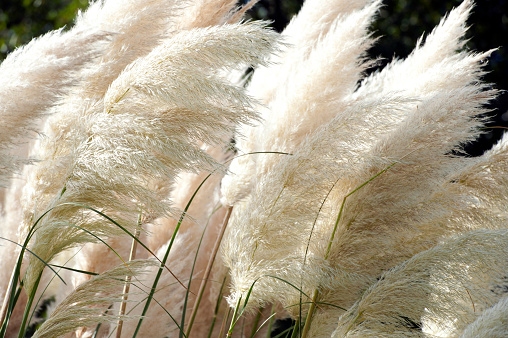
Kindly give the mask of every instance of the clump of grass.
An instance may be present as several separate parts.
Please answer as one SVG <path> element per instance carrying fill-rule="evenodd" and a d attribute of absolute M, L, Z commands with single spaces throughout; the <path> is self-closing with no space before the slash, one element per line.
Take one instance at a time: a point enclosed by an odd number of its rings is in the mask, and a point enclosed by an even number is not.
<path fill-rule="evenodd" d="M 231 0 L 196 0 L 181 4 L 171 0 L 105 0 L 92 3 L 69 32 L 52 32 L 14 53 L 0 67 L 0 129 L 0 184 L 17 170 L 20 178 L 4 191 L 2 239 L 17 248 L 15 256 L 1 251 L 0 267 L 13 273 L 0 276 L 0 290 L 3 294 L 0 335 L 24 337 L 40 300 L 55 298 L 55 307 L 46 321 L 35 330 L 34 337 L 78 336 L 157 337 L 271 336 L 275 320 L 289 317 L 291 326 L 273 335 L 288 337 L 455 336 L 507 331 L 495 323 L 504 309 L 507 183 L 507 137 L 480 158 L 456 155 L 483 131 L 485 107 L 498 93 L 482 81 L 482 61 L 491 54 L 464 51 L 465 23 L 474 3 L 466 0 L 455 9 L 403 60 L 395 60 L 381 71 L 363 79 L 363 73 L 374 61 L 365 59 L 365 51 L 375 42 L 367 30 L 382 2 L 337 0 L 321 4 L 309 1 L 280 36 L 258 22 L 238 23 L 255 1 L 238 8 Z M 15 133 L 33 129 L 41 134 L 17 154 L 8 148 L 26 141 Z M 249 83 L 230 80 L 250 67 L 256 68 Z M 238 155 L 233 157 L 228 146 L 233 138 Z"/>

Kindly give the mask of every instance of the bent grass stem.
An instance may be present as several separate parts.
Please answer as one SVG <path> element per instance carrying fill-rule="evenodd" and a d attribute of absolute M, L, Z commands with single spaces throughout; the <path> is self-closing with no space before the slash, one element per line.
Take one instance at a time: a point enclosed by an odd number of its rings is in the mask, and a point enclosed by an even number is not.
<path fill-rule="evenodd" d="M 125 313 L 128 297 L 130 287 L 130 283 L 132 278 L 131 276 L 126 276 L 125 283 L 123 291 L 122 302 L 120 306 L 119 315 L 119 319 L 116 334 L 116 338 L 120 338 L 122 330 L 123 324 L 123 320 L 122 318 Z M 137 247 L 137 242 L 133 238 L 129 259 L 130 262 L 135 259 Z M 140 234 L 140 230 L 136 229 L 134 234 L 135 238 L 138 238 Z M 140 220 L 138 220 L 138 225 L 140 225 Z"/>
<path fill-rule="evenodd" d="M 207 283 L 217 254 L 228 223 L 233 209 L 233 207 L 229 207 L 226 212 L 226 214 L 219 234 L 216 241 L 212 252 L 207 266 L 202 280 L 200 286 L 194 305 L 191 315 L 186 334 L 189 337 L 203 294 Z"/>
<path fill-rule="evenodd" d="M 346 195 L 344 197 L 341 204 L 338 215 L 335 222 L 334 226 L 328 245 L 325 255 L 324 259 L 327 260 L 331 250 L 332 245 L 334 241 L 335 235 L 344 210 L 344 207 L 348 197 L 349 197 L 364 187 L 378 177 L 387 171 L 392 167 L 399 162 L 393 162 L 375 175 L 370 178 L 358 186 Z M 312 301 L 308 311 L 303 330 L 302 334 L 302 338 L 307 338 L 310 327 L 315 309 L 315 305 L 317 302 L 319 297 L 319 293 L 318 289 L 315 289 L 313 294 Z M 346 229 L 349 229 L 349 223 Z"/>

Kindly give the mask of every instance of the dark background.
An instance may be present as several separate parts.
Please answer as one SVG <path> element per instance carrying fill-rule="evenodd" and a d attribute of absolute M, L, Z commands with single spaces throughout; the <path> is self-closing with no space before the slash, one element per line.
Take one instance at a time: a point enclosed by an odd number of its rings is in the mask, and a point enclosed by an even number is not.
<path fill-rule="evenodd" d="M 375 36 L 382 37 L 368 53 L 374 58 L 382 57 L 382 61 L 378 67 L 382 67 L 394 57 L 403 58 L 409 54 L 414 47 L 417 40 L 423 33 L 429 33 L 447 11 L 460 4 L 461 0 L 385 0 L 379 15 L 372 27 Z M 2 0 L 0 7 L 0 61 L 17 46 L 27 43 L 30 39 L 53 29 L 71 25 L 77 9 L 87 8 L 88 0 Z M 492 83 L 495 88 L 502 90 L 508 90 L 508 9 L 508 0 L 478 0 L 475 8 L 468 22 L 471 27 L 468 33 L 467 49 L 480 52 L 495 48 L 499 49 L 494 53 L 485 68 L 489 72 L 485 77 L 485 81 Z M 468 152 L 473 156 L 481 154 L 497 140 L 508 126 L 508 93 L 502 93 L 490 106 L 492 118 L 487 133 L 476 142 L 466 147 Z M 261 0 L 249 14 L 254 19 L 271 20 L 273 28 L 280 32 L 301 6 L 304 0 Z"/>

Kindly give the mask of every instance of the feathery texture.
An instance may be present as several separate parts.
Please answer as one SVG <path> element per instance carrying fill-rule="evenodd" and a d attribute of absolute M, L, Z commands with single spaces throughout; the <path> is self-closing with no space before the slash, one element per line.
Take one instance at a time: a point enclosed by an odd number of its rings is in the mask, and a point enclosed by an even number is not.
<path fill-rule="evenodd" d="M 324 25 L 328 28 L 319 38 L 310 34 L 308 44 L 298 43 L 294 46 L 290 45 L 283 55 L 288 54 L 283 60 L 274 60 L 288 62 L 270 66 L 268 72 L 261 72 L 259 80 L 267 84 L 274 83 L 278 86 L 270 91 L 270 97 L 265 97 L 264 92 L 268 86 L 259 84 L 255 74 L 247 90 L 267 107 L 260 108 L 264 121 L 260 127 L 246 127 L 239 131 L 238 147 L 242 153 L 257 151 L 275 151 L 290 152 L 302 142 L 306 135 L 314 131 L 318 126 L 331 120 L 337 112 L 348 107 L 343 98 L 353 92 L 362 72 L 366 66 L 362 61 L 363 52 L 373 43 L 366 31 L 380 3 L 376 1 L 361 10 L 351 11 Z M 259 154 L 254 156 L 245 156 L 234 160 L 229 168 L 231 172 L 223 181 L 222 196 L 223 204 L 231 205 L 248 194 L 254 177 L 268 173 L 279 159 L 278 155 Z M 270 76 L 281 71 L 275 79 Z"/>
<path fill-rule="evenodd" d="M 340 319 L 333 337 L 423 337 L 436 335 L 457 336 L 484 310 L 495 304 L 504 294 L 503 290 L 506 286 L 506 276 L 507 262 L 504 258 L 507 254 L 508 229 L 494 230 L 480 230 L 471 232 L 416 255 L 409 260 L 383 274 L 379 279 Z"/>
<path fill-rule="evenodd" d="M 179 170 L 213 169 L 218 164 L 195 145 L 197 141 L 216 143 L 221 142 L 223 133 L 231 132 L 235 124 L 245 122 L 256 115 L 250 107 L 249 99 L 239 88 L 228 84 L 216 72 L 226 67 L 260 62 L 272 49 L 276 36 L 259 24 L 226 26 L 182 32 L 130 66 L 113 82 L 105 96 L 104 102 L 98 101 L 81 111 L 80 117 L 68 116 L 82 124 L 74 129 L 67 148 L 61 148 L 62 153 L 51 153 L 42 158 L 43 162 L 36 167 L 29 188 L 26 222 L 27 226 L 52 206 L 60 205 L 40 222 L 32 249 L 46 261 L 69 246 L 93 240 L 89 234 L 67 224 L 75 224 L 101 235 L 118 235 L 121 230 L 88 212 L 79 211 L 82 207 L 67 203 L 78 203 L 109 213 L 115 211 L 117 220 L 133 232 L 140 213 L 145 213 L 150 220 L 168 212 L 168 202 L 164 195 L 150 189 L 149 183 L 163 178 L 171 180 Z M 31 260 L 33 265 L 27 275 L 28 290 L 43 267 L 41 261 Z M 58 130 L 60 124 L 49 126 Z M 59 240 L 54 240 L 56 232 Z"/>
<path fill-rule="evenodd" d="M 302 277 L 311 287 L 316 287 L 316 276 L 325 274 L 321 269 L 326 269 L 328 265 L 319 257 L 309 252 L 306 259 L 306 246 L 318 218 L 323 218 L 319 211 L 339 177 L 345 175 L 348 169 L 354 170 L 357 163 L 347 161 L 347 156 L 354 152 L 356 144 L 349 142 L 349 138 L 339 137 L 354 132 L 362 134 L 368 130 L 368 123 L 357 117 L 372 109 L 391 109 L 396 111 L 403 102 L 393 100 L 381 105 L 370 105 L 365 104 L 350 108 L 331 122 L 318 130 L 304 142 L 298 151 L 290 155 L 280 154 L 281 159 L 271 172 L 255 181 L 252 193 L 243 203 L 236 204 L 229 226 L 230 231 L 223 247 L 224 258 L 227 266 L 231 269 L 233 288 L 236 297 L 242 296 L 259 277 L 250 299 L 256 307 L 265 300 L 269 301 L 282 300 L 296 291 L 279 280 L 262 276 L 273 275 L 284 279 L 295 285 L 300 285 Z M 284 240 L 282 245 L 275 239 Z"/>
<path fill-rule="evenodd" d="M 101 31 L 110 32 L 113 36 L 102 57 L 94 66 L 89 68 L 84 74 L 86 80 L 78 90 L 74 99 L 83 100 L 90 98 L 98 99 L 102 97 L 111 83 L 126 66 L 138 58 L 146 55 L 164 39 L 169 37 L 173 26 L 174 17 L 179 14 L 179 7 L 174 0 L 99 0 L 91 4 L 85 12 L 78 14 L 75 25 L 75 29 L 97 29 Z"/>
<path fill-rule="evenodd" d="M 93 2 L 69 33 L 54 32 L 24 48 L 0 66 L 0 71 L 28 80 L 21 86 L 0 79 L 0 87 L 11 88 L 0 96 L 7 109 L 18 109 L 19 120 L 0 110 L 8 128 L 23 131 L 35 129 L 29 120 L 49 111 L 38 142 L 30 146 L 30 157 L 40 161 L 26 169 L 8 192 L 2 235 L 22 242 L 31 229 L 36 230 L 29 247 L 46 262 L 66 258 L 65 249 L 83 247 L 71 267 L 101 273 L 73 291 L 38 332 L 42 338 L 71 333 L 90 335 L 97 322 L 104 322 L 101 333 L 116 331 L 117 309 L 105 317 L 104 310 L 119 299 L 124 276 L 145 272 L 146 282 L 128 296 L 133 305 L 143 302 L 160 266 L 134 262 L 130 272 L 124 266 L 107 271 L 120 261 L 113 250 L 126 258 L 131 238 L 98 212 L 107 214 L 132 233 L 145 228 L 139 238 L 160 258 L 169 255 L 167 265 L 173 274 L 164 271 L 138 336 L 177 336 L 183 316 L 187 321 L 217 237 L 225 210 L 218 202 L 234 206 L 222 252 L 224 261 L 216 260 L 199 309 L 192 335 L 205 337 L 217 314 L 226 316 L 225 309 L 214 309 L 222 281 L 232 286 L 228 301 L 233 307 L 250 294 L 245 316 L 232 335 L 250 333 L 255 311 L 272 302 L 295 318 L 307 314 L 312 296 L 317 305 L 307 334 L 312 337 L 379 336 L 468 336 L 504 333 L 502 310 L 505 306 L 507 229 L 508 135 L 482 157 L 461 157 L 463 146 L 482 133 L 486 104 L 498 94 L 480 79 L 485 74 L 480 63 L 491 54 L 463 51 L 466 20 L 474 5 L 468 0 L 450 12 L 405 60 L 395 60 L 381 71 L 362 80 L 364 70 L 374 62 L 365 59 L 365 51 L 374 43 L 368 29 L 381 3 L 369 0 L 308 0 L 282 34 L 284 43 L 261 23 L 237 24 L 254 0 L 239 8 L 232 0 L 122 0 Z M 45 266 L 30 256 L 23 286 L 32 292 Z M 250 67 L 256 68 L 245 89 L 230 80 Z M 12 105 L 2 95 L 18 96 L 29 91 L 35 100 Z M 0 151 L 22 139 L 0 133 Z M 181 214 L 184 219 L 171 251 L 167 251 Z M 137 322 L 123 324 L 123 335 L 133 335 Z M 231 138 L 241 156 L 233 159 L 229 169 Z M 129 315 L 140 315 L 144 306 L 128 306 Z M 10 271 L 13 259 L 2 257 L 0 265 Z M 40 53 L 44 57 L 41 68 L 30 68 Z M 216 174 L 193 195 L 208 173 Z M 149 253 L 138 246 L 137 257 L 147 258 Z M 70 48 L 55 53 L 58 42 Z M 94 303 L 96 291 L 106 296 Z M 81 274 L 74 283 L 91 278 Z M 30 66 L 13 69 L 18 62 Z M 107 241 L 107 247 L 90 233 Z M 192 206 L 182 214 L 192 196 Z M 10 329 L 20 320 L 13 317 Z M 190 293 L 179 282 L 189 285 Z"/>
<path fill-rule="evenodd" d="M 115 322 L 120 318 L 109 310 L 111 304 L 122 302 L 122 289 L 125 282 L 125 276 L 135 276 L 140 277 L 147 268 L 156 263 L 152 260 L 139 260 L 129 262 L 127 265 L 123 264 L 118 266 L 113 269 L 94 277 L 89 281 L 79 286 L 62 302 L 58 306 L 52 313 L 51 317 L 42 324 L 33 337 L 62 337 L 78 328 L 108 322 Z M 132 294 L 140 291 L 131 285 Z M 122 320 L 135 319 L 136 317 L 125 316 Z M 135 278 L 132 283 L 139 282 L 138 278 Z"/>
<path fill-rule="evenodd" d="M 395 92 L 403 92 L 404 94 L 420 98 L 427 96 L 442 90 L 449 90 L 463 86 L 465 80 L 472 82 L 482 75 L 482 71 L 476 64 L 490 54 L 468 54 L 462 50 L 465 43 L 464 36 L 467 30 L 466 21 L 474 3 L 469 0 L 465 0 L 456 8 L 452 10 L 426 38 L 423 44 L 423 37 L 417 42 L 417 46 L 409 56 L 403 60 L 396 59 L 380 71 L 372 75 L 363 81 L 361 85 L 353 95 L 356 100 L 374 96 L 378 97 Z"/>
<path fill-rule="evenodd" d="M 468 325 L 460 337 L 465 338 L 483 337 L 498 338 L 506 337 L 508 333 L 508 297 L 505 296 L 493 306 L 487 309 L 482 313 L 478 317 L 474 322 Z"/>
<path fill-rule="evenodd" d="M 202 28 L 210 26 L 221 25 L 228 23 L 236 23 L 241 20 L 246 9 L 252 7 L 258 0 L 252 0 L 242 7 L 237 7 L 238 0 L 193 0 L 191 1 L 186 1 L 184 10 L 177 20 L 177 30 L 186 30 L 196 28 Z"/>
<path fill-rule="evenodd" d="M 499 227 L 504 217 L 500 215 L 493 224 L 471 221 L 477 211 L 484 210 L 493 214 L 497 211 L 488 201 L 473 200 L 475 195 L 481 197 L 481 193 L 473 189 L 464 178 L 473 172 L 487 176 L 488 155 L 478 160 L 454 155 L 462 152 L 463 145 L 477 137 L 483 124 L 484 107 L 497 93 L 481 82 L 481 60 L 489 54 L 455 53 L 462 44 L 460 39 L 465 30 L 464 22 L 472 6 L 467 0 L 446 18 L 427 39 L 426 43 L 400 64 L 409 67 L 431 67 L 434 63 L 454 77 L 439 77 L 440 81 L 432 81 L 422 72 L 420 77 L 413 76 L 414 86 L 384 87 L 367 80 L 354 92 L 360 70 L 340 73 L 354 81 L 339 90 L 312 92 L 313 82 L 294 79 L 300 89 L 289 93 L 279 90 L 266 109 L 274 117 L 287 110 L 287 120 L 272 120 L 254 130 L 252 142 L 266 150 L 286 151 L 293 155 L 264 155 L 256 162 L 255 175 L 244 181 L 225 181 L 223 200 L 236 202 L 228 236 L 222 250 L 226 264 L 231 270 L 232 294 L 228 302 L 234 307 L 239 298 L 244 299 L 253 285 L 249 307 L 253 308 L 269 302 L 281 301 L 295 317 L 299 313 L 298 302 L 310 300 L 293 287 L 299 287 L 307 296 L 317 289 L 320 301 L 347 309 L 385 271 L 457 233 L 484 227 Z M 317 312 L 309 336 L 331 336 L 339 315 L 336 308 L 321 306 Z M 343 21 L 349 28 L 362 12 L 367 23 L 375 8 L 375 3 L 358 12 L 354 11 Z M 310 57 L 326 39 L 325 35 L 312 49 L 303 72 L 321 65 Z M 358 59 L 343 57 L 339 53 L 335 67 L 358 63 Z M 404 68 L 391 65 L 384 74 L 392 76 L 405 76 Z M 367 32 L 359 28 L 360 38 L 353 34 L 344 35 L 344 39 L 366 39 Z M 241 169 L 251 175 L 251 163 L 237 161 Z M 312 94 L 302 96 L 303 105 L 296 105 L 294 96 L 307 92 Z M 308 113 L 312 123 L 304 123 L 298 119 Z M 446 57 L 436 46 L 447 43 Z M 291 128 L 308 131 L 299 137 Z M 318 112 L 325 107 L 328 118 Z M 495 181 L 501 184 L 504 176 L 500 175 Z M 362 95 L 367 89 L 372 95 Z"/>
<path fill-rule="evenodd" d="M 9 174 L 17 167 L 12 164 L 26 159 L 27 153 L 20 158 L 16 158 L 13 154 L 9 154 L 9 149 L 16 142 L 27 142 L 29 132 L 39 130 L 38 121 L 40 122 L 48 109 L 56 103 L 69 87 L 77 82 L 75 74 L 93 58 L 98 55 L 109 35 L 94 29 L 89 31 L 75 30 L 68 32 L 56 31 L 48 33 L 11 53 L 0 65 L 0 118 L 2 122 L 0 132 L 0 184 L 4 185 Z"/>

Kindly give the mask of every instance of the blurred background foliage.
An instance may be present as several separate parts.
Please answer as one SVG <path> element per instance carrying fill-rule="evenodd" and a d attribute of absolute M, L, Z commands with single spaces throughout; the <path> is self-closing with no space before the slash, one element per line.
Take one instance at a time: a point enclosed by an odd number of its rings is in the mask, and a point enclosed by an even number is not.
<path fill-rule="evenodd" d="M 422 33 L 429 33 L 447 11 L 460 4 L 462 0 L 385 0 L 372 29 L 375 37 L 380 37 L 377 43 L 369 52 L 369 57 L 380 59 L 377 67 L 373 67 L 369 72 L 375 71 L 386 64 L 395 57 L 404 58 L 411 52 Z M 71 25 L 78 10 L 87 8 L 88 0 L 2 0 L 0 7 L 0 61 L 16 47 L 26 43 L 35 37 L 54 29 Z M 468 33 L 467 49 L 474 51 L 486 51 L 497 47 L 485 68 L 489 73 L 485 77 L 486 81 L 494 84 L 497 89 L 508 90 L 508 0 L 477 0 L 475 9 L 469 20 L 471 27 Z M 248 13 L 252 19 L 263 19 L 272 21 L 272 26 L 280 32 L 302 5 L 303 0 L 262 0 Z M 488 126 L 493 127 L 477 142 L 467 147 L 467 151 L 472 155 L 479 155 L 495 141 L 499 138 L 508 124 L 508 93 L 502 93 L 496 101 L 490 105 L 492 119 Z"/>

